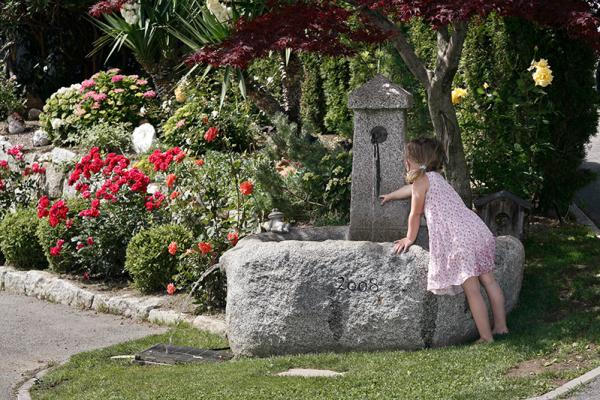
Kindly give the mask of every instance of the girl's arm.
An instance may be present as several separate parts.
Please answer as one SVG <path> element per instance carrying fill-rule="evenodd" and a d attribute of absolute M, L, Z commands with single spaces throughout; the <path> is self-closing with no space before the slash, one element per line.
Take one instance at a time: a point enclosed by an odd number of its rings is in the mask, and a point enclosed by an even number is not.
<path fill-rule="evenodd" d="M 381 206 L 390 201 L 407 199 L 411 197 L 412 193 L 412 185 L 408 184 L 410 185 L 405 185 L 395 191 L 385 195 L 382 195 L 379 197 L 381 201 Z"/>
<path fill-rule="evenodd" d="M 425 196 L 429 186 L 429 182 L 426 176 L 422 176 L 414 182 L 412 186 L 411 201 L 411 210 L 408 219 L 408 230 L 405 238 L 395 241 L 394 252 L 407 251 L 410 246 L 415 242 L 419 229 L 421 216 L 424 212 Z"/>

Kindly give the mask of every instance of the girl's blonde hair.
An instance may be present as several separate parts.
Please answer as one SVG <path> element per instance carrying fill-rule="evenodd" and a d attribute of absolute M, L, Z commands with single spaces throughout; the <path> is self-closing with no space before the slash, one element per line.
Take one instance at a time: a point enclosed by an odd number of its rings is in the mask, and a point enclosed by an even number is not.
<path fill-rule="evenodd" d="M 443 167 L 445 156 L 442 144 L 437 139 L 433 138 L 421 137 L 408 142 L 405 146 L 404 158 L 420 166 L 418 168 L 411 171 L 407 171 L 406 178 L 406 182 L 410 184 L 414 183 L 419 177 L 430 171 L 441 171 Z"/>

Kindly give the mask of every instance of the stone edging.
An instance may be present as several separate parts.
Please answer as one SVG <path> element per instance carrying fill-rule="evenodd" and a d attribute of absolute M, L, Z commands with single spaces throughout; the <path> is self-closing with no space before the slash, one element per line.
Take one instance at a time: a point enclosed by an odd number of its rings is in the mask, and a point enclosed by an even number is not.
<path fill-rule="evenodd" d="M 157 296 L 147 296 L 139 297 L 127 294 L 112 296 L 105 294 L 97 293 L 79 287 L 70 281 L 59 278 L 48 272 L 36 270 L 23 271 L 5 266 L 0 266 L 0 290 L 35 297 L 39 299 L 70 306 L 100 312 L 121 315 L 129 318 L 163 324 L 175 324 L 182 321 L 187 322 L 197 329 L 207 331 L 227 338 L 226 325 L 223 319 L 205 315 L 196 316 L 168 309 L 161 309 L 165 304 L 165 299 Z"/>
<path fill-rule="evenodd" d="M 578 387 L 588 383 L 593 380 L 600 376 L 600 366 L 583 375 L 576 378 L 555 389 L 552 391 L 540 396 L 533 397 L 526 400 L 553 400 L 558 398 L 572 391 Z"/>
<path fill-rule="evenodd" d="M 47 366 L 43 369 L 36 372 L 34 376 L 29 379 L 19 386 L 17 387 L 16 392 L 16 400 L 32 400 L 30 393 L 31 388 L 45 375 L 51 370 L 56 367 L 64 365 L 68 361 L 64 361 L 66 362 L 51 366 Z"/>

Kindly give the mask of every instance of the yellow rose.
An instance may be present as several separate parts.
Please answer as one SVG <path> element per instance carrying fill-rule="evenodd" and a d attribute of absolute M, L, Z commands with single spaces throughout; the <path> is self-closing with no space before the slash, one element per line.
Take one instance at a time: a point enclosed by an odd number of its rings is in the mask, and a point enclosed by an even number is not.
<path fill-rule="evenodd" d="M 177 86 L 174 91 L 175 97 L 177 102 L 182 103 L 183 103 L 186 101 L 187 97 L 185 94 L 184 90 L 181 86 Z"/>
<path fill-rule="evenodd" d="M 552 70 L 548 67 L 537 67 L 535 72 L 532 75 L 534 81 L 536 85 L 543 87 L 550 85 L 553 79 Z"/>
<path fill-rule="evenodd" d="M 547 59 L 540 59 L 540 60 L 536 62 L 534 59 L 531 64 L 531 66 L 527 69 L 530 71 L 534 69 L 535 68 L 549 68 L 549 65 Z"/>
<path fill-rule="evenodd" d="M 457 88 L 452 91 L 451 97 L 452 99 L 452 104 L 455 105 L 459 104 L 462 100 L 462 98 L 466 96 L 468 92 L 467 91 L 466 89 L 461 88 Z"/>

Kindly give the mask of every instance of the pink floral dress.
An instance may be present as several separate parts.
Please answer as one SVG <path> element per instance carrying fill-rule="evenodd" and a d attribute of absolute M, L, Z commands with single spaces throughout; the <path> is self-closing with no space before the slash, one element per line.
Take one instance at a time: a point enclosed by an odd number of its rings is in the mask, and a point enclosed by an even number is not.
<path fill-rule="evenodd" d="M 426 194 L 424 211 L 429 233 L 430 259 L 429 263 L 427 289 L 436 294 L 447 294 L 454 295 L 463 292 L 461 284 L 470 277 L 493 271 L 495 259 L 495 239 L 492 233 L 476 213 L 466 207 L 459 195 L 452 187 L 438 172 L 431 171 L 426 173 L 429 181 L 429 188 Z"/>

